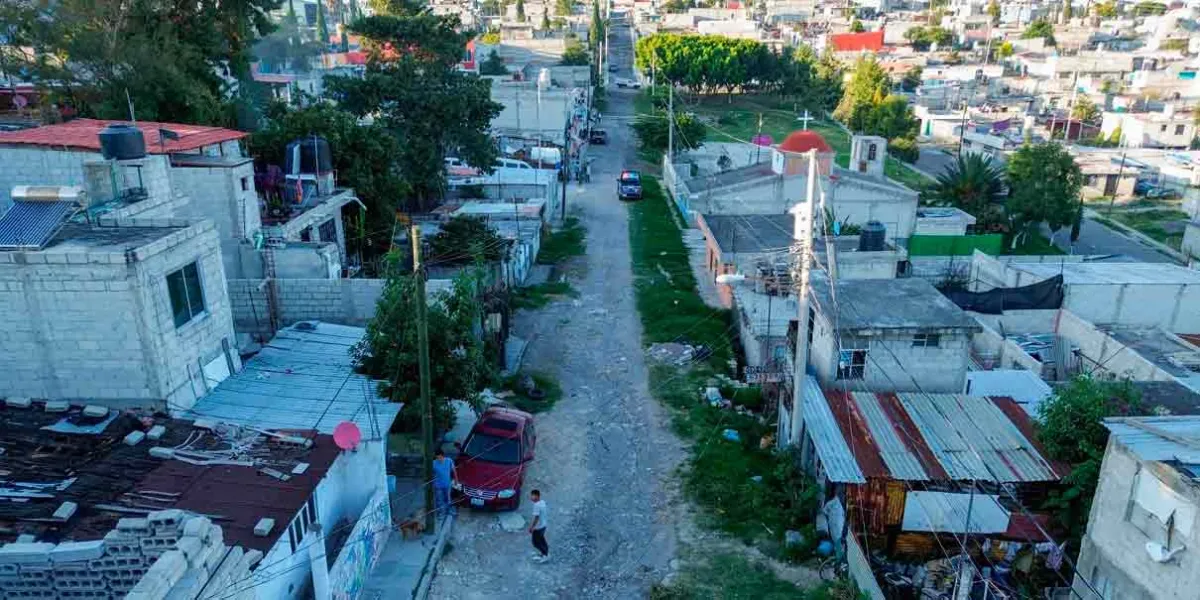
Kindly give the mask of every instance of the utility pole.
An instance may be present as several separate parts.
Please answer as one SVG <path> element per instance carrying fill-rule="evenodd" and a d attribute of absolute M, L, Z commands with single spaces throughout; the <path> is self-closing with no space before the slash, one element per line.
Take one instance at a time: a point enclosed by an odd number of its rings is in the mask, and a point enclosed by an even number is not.
<path fill-rule="evenodd" d="M 425 274 L 421 258 L 421 243 L 420 226 L 414 223 L 410 229 L 413 257 L 413 268 L 417 291 L 418 358 L 419 364 L 421 425 L 424 470 L 425 530 L 434 532 L 434 503 L 432 483 L 433 477 L 433 431 L 431 399 L 428 326 L 425 285 Z"/>
<path fill-rule="evenodd" d="M 793 406 L 789 418 L 789 429 L 785 446 L 800 443 L 800 436 L 802 429 L 801 407 L 803 403 L 808 354 L 809 286 L 811 256 L 813 241 L 813 215 L 818 192 L 817 181 L 818 174 L 816 150 L 810 150 L 807 154 L 809 159 L 806 203 L 792 208 L 795 215 L 794 226 L 794 240 L 797 250 L 797 277 L 798 323 L 793 374 Z"/>
<path fill-rule="evenodd" d="M 667 156 L 668 160 L 672 160 L 673 156 L 673 149 L 674 127 L 675 123 L 673 109 L 673 82 L 668 87 L 668 92 L 669 96 L 668 103 L 668 152 Z"/>

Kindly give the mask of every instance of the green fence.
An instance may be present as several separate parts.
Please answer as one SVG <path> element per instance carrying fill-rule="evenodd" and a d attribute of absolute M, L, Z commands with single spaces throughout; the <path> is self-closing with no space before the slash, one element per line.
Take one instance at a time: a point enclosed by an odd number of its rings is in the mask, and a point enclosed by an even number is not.
<path fill-rule="evenodd" d="M 1003 244 L 1003 234 L 986 234 L 980 235 L 946 236 L 930 235 L 914 235 L 910 238 L 908 251 L 910 256 L 969 256 L 976 250 L 993 256 L 1002 254 Z"/>

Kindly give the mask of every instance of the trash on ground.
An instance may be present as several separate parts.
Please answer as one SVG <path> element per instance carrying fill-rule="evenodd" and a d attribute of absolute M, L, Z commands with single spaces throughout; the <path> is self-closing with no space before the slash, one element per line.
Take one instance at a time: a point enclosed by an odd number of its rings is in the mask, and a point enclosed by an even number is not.
<path fill-rule="evenodd" d="M 739 432 L 733 429 L 725 429 L 722 434 L 725 439 L 736 442 L 740 441 L 740 436 Z"/>

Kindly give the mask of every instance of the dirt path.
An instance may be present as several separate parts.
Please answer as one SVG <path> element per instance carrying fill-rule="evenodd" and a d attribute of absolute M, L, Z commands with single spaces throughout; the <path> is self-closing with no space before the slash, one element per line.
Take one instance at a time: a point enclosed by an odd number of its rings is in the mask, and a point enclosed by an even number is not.
<path fill-rule="evenodd" d="M 451 550 L 441 561 L 430 597 L 453 599 L 496 598 L 639 598 L 666 575 L 676 551 L 677 492 L 664 487 L 673 482 L 672 472 L 684 455 L 683 445 L 666 428 L 668 417 L 649 393 L 633 290 L 626 206 L 615 198 L 615 177 L 634 153 L 627 122 L 620 114 L 633 114 L 630 99 L 615 93 L 605 120 L 611 137 L 610 147 L 594 149 L 593 180 L 581 194 L 572 183 L 567 209 L 580 217 L 587 230 L 588 253 L 570 265 L 571 281 L 580 297 L 558 301 L 536 312 L 521 312 L 515 320 L 515 334 L 532 341 L 525 360 L 526 368 L 551 373 L 563 386 L 563 398 L 551 411 L 538 416 L 538 452 L 524 486 L 541 489 L 550 508 L 548 536 L 553 560 L 545 565 L 531 562 L 528 534 L 502 532 L 495 514 L 462 511 L 455 527 Z M 519 512 L 528 517 L 528 501 Z"/>

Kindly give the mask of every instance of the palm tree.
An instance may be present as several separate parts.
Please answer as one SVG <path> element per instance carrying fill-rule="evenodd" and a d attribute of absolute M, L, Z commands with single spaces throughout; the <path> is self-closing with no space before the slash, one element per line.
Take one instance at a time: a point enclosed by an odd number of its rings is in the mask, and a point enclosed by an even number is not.
<path fill-rule="evenodd" d="M 928 191 L 928 197 L 934 204 L 956 207 L 975 216 L 979 229 L 986 229 L 988 225 L 1002 221 L 1001 208 L 1005 192 L 1003 169 L 990 157 L 972 153 L 959 156 L 955 163 L 945 169 Z"/>

